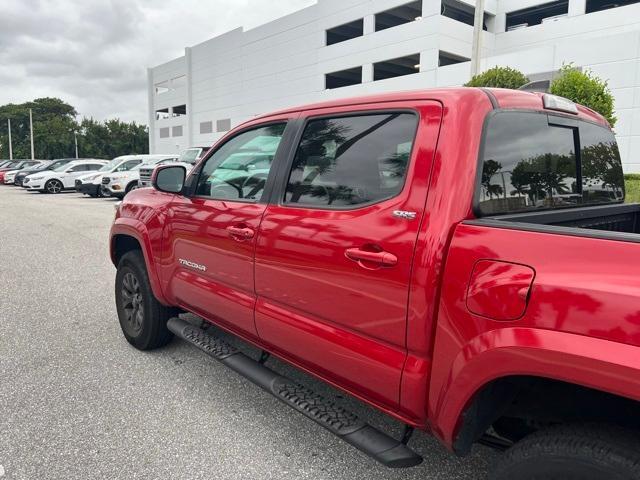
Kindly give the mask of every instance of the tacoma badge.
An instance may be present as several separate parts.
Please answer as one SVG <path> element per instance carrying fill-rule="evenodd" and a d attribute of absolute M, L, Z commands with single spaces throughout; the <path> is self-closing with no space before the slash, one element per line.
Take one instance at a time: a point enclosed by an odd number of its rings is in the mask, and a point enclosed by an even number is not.
<path fill-rule="evenodd" d="M 179 263 L 184 266 L 205 272 L 207 269 L 205 265 L 198 264 L 184 259 L 179 258 L 181 259 L 178 259 Z"/>

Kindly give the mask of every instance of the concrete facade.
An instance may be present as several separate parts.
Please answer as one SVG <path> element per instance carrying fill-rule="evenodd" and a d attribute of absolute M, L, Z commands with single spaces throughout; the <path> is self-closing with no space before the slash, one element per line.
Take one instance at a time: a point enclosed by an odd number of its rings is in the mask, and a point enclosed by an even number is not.
<path fill-rule="evenodd" d="M 441 0 L 422 0 L 421 15 L 407 23 L 376 32 L 376 14 L 406 4 L 408 0 L 319 0 L 317 4 L 250 30 L 236 29 L 184 50 L 186 55 L 148 70 L 150 153 L 172 153 L 189 146 L 208 145 L 224 134 L 227 129 L 260 114 L 287 107 L 335 98 L 387 91 L 461 85 L 470 78 L 470 61 L 439 67 L 440 52 L 463 60 L 471 57 L 473 26 L 443 15 Z M 589 69 L 608 82 L 615 98 L 618 121 L 615 128 L 626 172 L 640 172 L 640 2 L 586 14 L 589 0 L 565 0 L 567 13 L 553 21 L 507 31 L 507 17 L 515 12 L 549 2 L 544 0 L 486 0 L 486 30 L 483 34 L 481 70 L 497 65 L 517 68 L 533 78 L 550 76 L 566 63 Z M 413 74 L 374 81 L 374 63 L 416 54 L 420 55 Z M 362 36 L 326 46 L 326 30 L 363 18 Z M 325 89 L 325 74 L 362 67 L 362 83 L 333 89 Z M 457 0 L 458 4 L 474 5 L 474 0 Z"/>

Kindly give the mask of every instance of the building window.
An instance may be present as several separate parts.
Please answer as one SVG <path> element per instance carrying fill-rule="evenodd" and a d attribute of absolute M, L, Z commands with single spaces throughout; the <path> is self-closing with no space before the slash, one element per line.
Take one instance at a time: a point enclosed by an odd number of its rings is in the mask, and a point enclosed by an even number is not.
<path fill-rule="evenodd" d="M 216 122 L 216 131 L 219 132 L 225 132 L 230 130 L 231 128 L 231 120 L 228 118 L 224 119 L 218 120 Z"/>
<path fill-rule="evenodd" d="M 413 54 L 408 56 L 393 59 L 380 62 L 374 63 L 373 68 L 374 81 L 386 79 L 401 76 L 413 74 L 418 72 L 420 67 L 420 54 Z"/>
<path fill-rule="evenodd" d="M 633 4 L 640 2 L 640 0 L 587 0 L 586 5 L 586 13 L 591 13 L 605 10 L 618 7 L 625 6 Z"/>
<path fill-rule="evenodd" d="M 159 129 L 159 134 L 160 138 L 168 138 L 170 135 L 170 128 L 168 127 L 164 127 Z"/>
<path fill-rule="evenodd" d="M 178 106 L 174 106 L 172 109 L 172 116 L 175 117 L 186 115 L 186 105 L 180 105 Z"/>
<path fill-rule="evenodd" d="M 181 137 L 183 134 L 183 127 L 181 126 L 173 126 L 172 129 L 172 137 Z"/>
<path fill-rule="evenodd" d="M 169 92 L 170 90 L 170 81 L 166 80 L 168 81 L 161 82 L 154 85 L 155 89 L 155 93 L 158 95 Z"/>
<path fill-rule="evenodd" d="M 355 38 L 359 37 L 363 35 L 363 18 L 355 21 L 351 22 L 326 30 L 326 46 L 331 45 Z"/>
<path fill-rule="evenodd" d="M 163 109 L 159 109 L 155 111 L 156 120 L 165 119 L 169 118 L 170 116 L 168 107 Z"/>
<path fill-rule="evenodd" d="M 475 11 L 474 7 L 456 0 L 442 0 L 441 13 L 444 16 L 471 26 L 474 26 L 475 15 Z M 490 14 L 484 13 L 483 29 L 488 31 L 487 25 L 487 21 L 491 16 Z"/>
<path fill-rule="evenodd" d="M 469 61 L 471 60 L 468 58 L 449 53 L 441 51 L 439 53 L 439 67 L 443 67 L 445 66 L 457 64 Z"/>
<path fill-rule="evenodd" d="M 207 121 L 205 122 L 201 122 L 200 125 L 200 134 L 209 134 L 213 132 L 213 122 L 211 121 Z"/>
<path fill-rule="evenodd" d="M 338 88 L 362 83 L 362 67 L 358 67 L 331 73 L 325 75 L 325 89 L 331 89 Z"/>
<path fill-rule="evenodd" d="M 375 15 L 375 31 L 378 31 L 408 23 L 421 18 L 422 12 L 422 0 L 419 0 L 396 7 L 379 13 Z"/>
<path fill-rule="evenodd" d="M 511 31 L 557 20 L 568 15 L 568 0 L 560 0 L 508 13 L 506 17 L 506 27 L 507 31 Z"/>

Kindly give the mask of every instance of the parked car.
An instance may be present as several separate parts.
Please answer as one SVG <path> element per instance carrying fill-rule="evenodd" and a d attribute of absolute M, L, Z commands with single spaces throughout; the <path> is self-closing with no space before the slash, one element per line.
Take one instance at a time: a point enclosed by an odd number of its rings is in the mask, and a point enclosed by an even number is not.
<path fill-rule="evenodd" d="M 142 155 L 138 156 L 144 161 L 131 169 L 124 171 L 117 171 L 107 175 L 106 173 L 102 178 L 102 189 L 107 191 L 110 196 L 122 198 L 131 191 L 138 188 L 138 182 L 141 168 L 151 168 L 156 165 L 163 164 L 176 161 L 177 156 L 154 154 L 156 155 Z"/>
<path fill-rule="evenodd" d="M 389 468 L 414 466 L 423 459 L 408 444 L 414 428 L 427 430 L 457 455 L 466 455 L 477 441 L 505 451 L 491 473 L 491 479 L 637 479 L 640 462 L 640 280 L 637 261 L 640 238 L 640 204 L 623 204 L 623 172 L 614 133 L 601 115 L 556 96 L 498 89 L 457 88 L 389 94 L 328 102 L 262 116 L 245 123 L 221 139 L 187 177 L 184 166 L 158 166 L 153 174 L 153 188 L 132 191 L 117 208 L 110 239 L 111 258 L 117 269 L 115 291 L 119 321 L 126 340 L 141 351 L 165 345 L 174 335 L 192 344 Z M 387 413 L 406 426 L 398 439 L 264 365 L 272 353 Z M 264 350 L 258 361 L 204 329 L 177 316 L 183 310 L 194 313 Z M 227 174 L 237 155 L 271 160 L 258 169 L 238 168 L 232 178 Z"/>
<path fill-rule="evenodd" d="M 18 186 L 22 186 L 29 175 L 40 172 L 54 169 L 59 167 L 72 161 L 79 160 L 74 158 L 66 158 L 62 159 L 56 159 L 51 161 L 45 162 L 43 164 L 26 169 L 17 173 L 14 180 L 14 184 Z"/>
<path fill-rule="evenodd" d="M 35 161 L 27 160 L 18 162 L 10 167 L 0 169 L 0 183 L 13 183 L 13 178 L 16 172 L 37 164 L 41 161 Z M 10 182 L 6 182 L 6 175 L 9 173 L 12 180 Z"/>
<path fill-rule="evenodd" d="M 24 162 L 26 160 L 12 160 L 5 162 L 0 168 L 0 172 L 10 170 L 17 168 L 20 164 Z"/>
<path fill-rule="evenodd" d="M 79 176 L 91 171 L 96 171 L 103 167 L 107 162 L 106 160 L 92 159 L 84 159 L 70 162 L 50 171 L 44 171 L 31 175 L 26 178 L 29 182 L 25 181 L 24 186 L 31 191 L 38 191 L 42 193 L 47 193 L 56 194 L 66 190 L 75 188 L 75 179 Z"/>
<path fill-rule="evenodd" d="M 40 167 L 45 165 L 49 163 L 48 161 L 33 161 L 31 162 L 24 162 L 19 169 L 5 171 L 0 173 L 0 177 L 1 176 L 5 185 L 14 185 L 16 175 L 21 172 L 30 172 L 34 168 Z"/>
<path fill-rule="evenodd" d="M 178 165 L 183 165 L 189 172 L 193 167 L 200 158 L 208 151 L 209 147 L 202 147 L 194 147 L 186 149 L 178 158 L 175 163 Z M 138 188 L 151 187 L 151 177 L 155 167 L 151 166 L 145 166 L 140 169 L 139 175 Z"/>
<path fill-rule="evenodd" d="M 79 192 L 94 197 L 108 196 L 108 192 L 102 186 L 102 179 L 104 175 L 109 173 L 127 171 L 142 163 L 142 156 L 130 155 L 125 155 L 113 159 L 106 164 L 96 172 L 78 177 L 75 181 L 75 189 Z"/>

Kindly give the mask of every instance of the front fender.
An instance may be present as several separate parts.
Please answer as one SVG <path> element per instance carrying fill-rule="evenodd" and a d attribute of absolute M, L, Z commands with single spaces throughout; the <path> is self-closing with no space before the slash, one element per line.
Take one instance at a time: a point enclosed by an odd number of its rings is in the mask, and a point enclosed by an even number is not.
<path fill-rule="evenodd" d="M 477 393 L 488 383 L 499 378 L 509 376 L 538 376 L 588 387 L 640 401 L 640 357 L 637 347 L 601 339 L 556 331 L 530 328 L 503 328 L 485 332 L 473 339 L 453 356 L 448 368 L 443 367 L 433 375 L 430 389 L 429 410 L 433 431 L 450 449 L 453 444 L 463 411 Z M 437 363 L 439 359 L 437 351 L 434 357 Z"/>
<path fill-rule="evenodd" d="M 114 222 L 111 228 L 110 235 L 110 254 L 112 262 L 117 266 L 115 247 L 115 239 L 117 235 L 122 235 L 129 236 L 135 239 L 139 244 L 144 257 L 149 279 L 154 296 L 164 305 L 171 306 L 162 290 L 159 274 L 157 267 L 158 255 L 160 251 L 161 243 L 161 232 L 155 237 L 151 236 L 146 225 L 138 219 L 126 217 L 118 217 Z"/>

